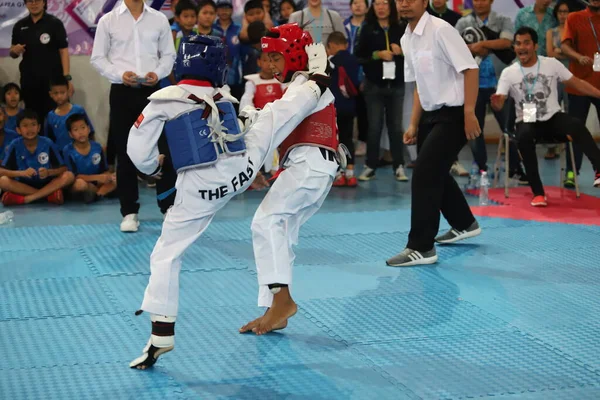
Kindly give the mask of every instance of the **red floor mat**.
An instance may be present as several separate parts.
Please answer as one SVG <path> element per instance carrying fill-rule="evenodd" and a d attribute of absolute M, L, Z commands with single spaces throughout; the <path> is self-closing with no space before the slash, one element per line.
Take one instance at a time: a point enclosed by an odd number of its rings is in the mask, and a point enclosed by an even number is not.
<path fill-rule="evenodd" d="M 510 188 L 509 198 L 504 197 L 504 189 L 498 188 L 489 190 L 489 200 L 501 204 L 497 206 L 477 206 L 472 208 L 474 214 L 480 216 L 506 218 L 547 222 L 555 222 L 590 225 L 600 225 L 600 198 L 583 194 L 577 199 L 574 191 L 551 186 L 545 186 L 548 207 L 532 207 L 530 203 L 533 196 L 530 188 L 526 187 Z"/>

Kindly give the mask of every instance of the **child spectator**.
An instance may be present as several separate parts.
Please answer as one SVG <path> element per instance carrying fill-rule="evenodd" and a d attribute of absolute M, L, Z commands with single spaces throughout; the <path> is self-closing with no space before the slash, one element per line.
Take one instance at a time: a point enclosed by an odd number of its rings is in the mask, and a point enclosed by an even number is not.
<path fill-rule="evenodd" d="M 50 139 L 56 144 L 56 148 L 60 151 L 71 142 L 68 130 L 66 126 L 66 122 L 69 117 L 74 114 L 80 114 L 84 115 L 90 128 L 92 137 L 94 133 L 94 129 L 83 107 L 70 103 L 68 92 L 68 82 L 64 77 L 59 77 L 50 82 L 50 96 L 57 105 L 55 109 L 49 112 L 45 121 L 43 135 Z"/>
<path fill-rule="evenodd" d="M 4 109 L 0 108 L 0 165 L 4 157 L 5 153 L 9 146 L 13 140 L 18 138 L 18 134 L 15 131 L 6 129 L 5 125 L 6 123 L 7 117 Z"/>
<path fill-rule="evenodd" d="M 274 78 L 273 73 L 270 67 L 269 56 L 265 53 L 261 53 L 257 62 L 259 70 L 259 73 L 243 76 L 247 81 L 245 87 L 244 93 L 240 101 L 239 109 L 241 110 L 248 106 L 260 109 L 264 108 L 265 105 L 281 98 L 283 94 L 282 84 L 278 80 Z M 279 159 L 275 152 L 271 155 L 267 156 L 267 160 L 274 160 L 270 166 L 268 162 L 265 163 L 265 170 L 271 172 L 272 174 L 276 172 L 279 166 Z"/>
<path fill-rule="evenodd" d="M 198 3 L 198 12 L 197 29 L 197 33 L 203 35 L 215 35 L 213 28 L 214 23 L 216 18 L 216 5 L 214 1 L 210 0 L 203 0 Z"/>
<path fill-rule="evenodd" d="M 115 174 L 109 172 L 106 157 L 100 144 L 89 139 L 90 131 L 86 116 L 82 114 L 73 114 L 67 119 L 66 124 L 69 134 L 72 139 L 72 143 L 68 144 L 62 151 L 67 168 L 74 176 L 75 181 L 70 189 L 73 194 L 81 196 L 86 203 L 92 202 L 99 198 L 103 197 L 112 192 L 116 189 L 116 178 Z"/>
<path fill-rule="evenodd" d="M 227 64 L 229 68 L 228 73 L 227 82 L 232 94 L 236 99 L 240 100 L 243 93 L 244 86 L 242 76 L 242 70 L 240 49 L 241 45 L 239 37 L 241 30 L 241 26 L 232 21 L 233 8 L 232 4 L 232 0 L 218 0 L 216 5 L 218 18 L 213 27 L 213 31 L 215 35 L 221 37 L 224 41 L 227 47 Z"/>
<path fill-rule="evenodd" d="M 246 2 L 244 6 L 244 15 L 242 19 L 242 28 L 239 36 L 241 41 L 246 43 L 251 41 L 248 31 L 250 24 L 257 22 L 263 22 L 267 30 L 274 26 L 269 16 L 265 13 L 262 2 L 261 0 L 251 0 Z"/>
<path fill-rule="evenodd" d="M 353 137 L 354 117 L 356 113 L 356 97 L 358 94 L 360 68 L 357 58 L 348 51 L 348 41 L 343 33 L 335 31 L 329 35 L 327 41 L 327 51 L 329 58 L 330 64 L 333 69 L 330 82 L 330 89 L 335 98 L 335 105 L 337 116 L 337 123 L 340 142 L 348 148 L 350 154 L 347 161 L 347 166 L 345 171 L 339 173 L 333 184 L 335 186 L 348 186 L 353 187 L 357 186 L 357 179 L 354 174 L 354 148 Z"/>
<path fill-rule="evenodd" d="M 21 100 L 21 90 L 19 86 L 15 83 L 7 83 L 3 88 L 3 99 L 5 111 L 8 118 L 5 124 L 5 128 L 16 132 L 16 125 L 17 115 L 23 110 L 19 108 L 19 104 Z"/>
<path fill-rule="evenodd" d="M 241 47 L 242 69 L 243 76 L 258 73 L 258 63 L 261 53 L 260 41 L 267 31 L 266 25 L 261 21 L 254 21 L 248 25 L 248 42 Z"/>
<path fill-rule="evenodd" d="M 0 170 L 0 188 L 5 192 L 2 196 L 2 202 L 5 206 L 25 204 L 46 198 L 48 202 L 56 204 L 63 204 L 64 200 L 62 189 L 74 182 L 74 176 L 64 165 L 60 153 L 50 139 L 39 136 L 40 129 L 39 118 L 34 111 L 26 109 L 17 116 L 17 130 L 21 137 L 13 141 L 7 151 Z"/>
<path fill-rule="evenodd" d="M 173 36 L 176 52 L 179 47 L 182 38 L 198 32 L 195 28 L 198 21 L 198 9 L 192 1 L 188 0 L 180 0 L 175 8 L 175 20 L 180 28 L 178 32 L 173 31 Z"/>
<path fill-rule="evenodd" d="M 288 23 L 289 18 L 291 14 L 297 10 L 296 5 L 293 0 L 282 0 L 279 7 L 280 13 L 280 18 L 278 21 L 279 25 L 285 24 Z"/>

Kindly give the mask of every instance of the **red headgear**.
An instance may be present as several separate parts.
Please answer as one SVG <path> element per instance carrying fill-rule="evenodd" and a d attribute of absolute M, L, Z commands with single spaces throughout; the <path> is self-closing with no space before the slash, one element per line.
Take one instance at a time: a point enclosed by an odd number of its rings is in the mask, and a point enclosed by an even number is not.
<path fill-rule="evenodd" d="M 289 72 L 293 73 L 306 70 L 308 61 L 308 57 L 305 51 L 305 46 L 313 43 L 310 33 L 301 29 L 297 23 L 288 23 L 270 29 L 270 34 L 277 37 L 270 37 L 266 36 L 261 39 L 261 45 L 262 51 L 267 53 L 274 52 L 283 54 L 285 62 L 285 67 L 281 74 L 283 79 L 287 79 Z"/>

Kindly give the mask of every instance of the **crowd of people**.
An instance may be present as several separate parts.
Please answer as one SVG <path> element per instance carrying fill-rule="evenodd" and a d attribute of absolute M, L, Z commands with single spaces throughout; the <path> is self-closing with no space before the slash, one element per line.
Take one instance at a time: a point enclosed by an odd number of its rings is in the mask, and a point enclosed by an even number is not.
<path fill-rule="evenodd" d="M 0 118 L 0 187 L 4 205 L 24 204 L 44 199 L 62 205 L 65 197 L 91 202 L 106 196 L 117 196 L 121 202 L 122 231 L 135 232 L 139 225 L 138 179 L 147 178 L 148 186 L 156 186 L 158 205 L 164 214 L 175 201 L 175 175 L 165 137 L 158 142 L 165 161 L 160 179 L 149 179 L 136 168 L 126 152 L 129 134 L 154 91 L 177 84 L 173 68 L 176 53 L 183 39 L 198 34 L 220 37 L 227 49 L 227 88 L 239 102 L 238 111 L 248 106 L 261 108 L 284 95 L 282 85 L 275 78 L 259 42 L 269 29 L 292 21 L 301 25 L 317 43 L 325 44 L 332 70 L 330 89 L 334 96 L 339 137 L 348 150 L 346 167 L 338 171 L 333 186 L 357 187 L 359 181 L 374 180 L 378 168 L 392 165 L 397 181 L 409 181 L 405 170 L 416 165 L 402 137 L 407 124 L 401 111 L 406 97 L 413 98 L 406 81 L 406 55 L 401 43 L 409 22 L 399 12 L 403 4 L 426 0 L 350 0 L 351 16 L 344 21 L 338 12 L 325 8 L 320 0 L 294 1 L 251 0 L 245 3 L 241 24 L 234 22 L 232 0 L 173 0 L 171 21 L 141 0 L 127 0 L 99 20 L 91 60 L 92 66 L 110 82 L 110 125 L 107 143 L 102 146 L 94 141 L 94 125 L 82 107 L 69 101 L 76 87 L 71 78 L 66 33 L 61 21 L 46 12 L 45 0 L 26 0 L 29 15 L 14 25 L 10 56 L 20 60 L 20 82 L 3 85 Z M 515 136 L 528 103 L 536 104 L 537 122 L 547 121 L 554 112 L 563 111 L 584 125 L 591 105 L 600 106 L 594 91 L 583 91 L 579 85 L 567 84 L 567 74 L 555 75 L 514 67 L 522 64 L 515 44 L 515 33 L 526 27 L 536 34 L 529 37 L 542 64 L 549 57 L 557 60 L 576 77 L 600 89 L 600 42 L 596 34 L 600 26 L 600 0 L 591 0 L 588 8 L 577 0 L 536 0 L 534 5 L 522 8 L 514 21 L 491 10 L 495 0 L 473 0 L 473 11 L 464 16 L 448 8 L 445 0 L 429 0 L 427 13 L 451 24 L 464 39 L 478 66 L 478 89 L 475 113 L 482 132 L 490 107 L 502 131 Z M 556 158 L 556 141 L 573 140 L 575 152 L 575 166 L 568 157 L 564 186 L 573 188 L 575 175 L 581 169 L 582 155 L 596 151 L 587 144 L 577 142 L 578 133 L 558 132 L 553 131 L 522 143 L 517 139 L 510 144 L 510 174 L 524 184 L 530 183 L 537 198 L 532 205 L 546 205 L 537 169 L 531 161 L 537 142 L 550 142 L 545 158 Z M 471 170 L 488 171 L 488 162 L 484 134 L 468 142 L 474 159 Z M 276 175 L 282 155 L 274 150 L 263 170 L 265 176 Z M 518 79 L 503 82 L 501 75 L 507 76 L 514 70 L 532 77 L 528 87 Z M 470 173 L 455 159 L 450 168 L 453 175 L 466 176 Z M 357 155 L 366 157 L 361 173 L 355 173 Z M 530 90 L 522 96 L 509 95 L 511 90 Z M 596 173 L 593 186 L 600 186 L 600 174 Z M 382 135 L 387 135 L 387 144 L 382 152 Z"/>

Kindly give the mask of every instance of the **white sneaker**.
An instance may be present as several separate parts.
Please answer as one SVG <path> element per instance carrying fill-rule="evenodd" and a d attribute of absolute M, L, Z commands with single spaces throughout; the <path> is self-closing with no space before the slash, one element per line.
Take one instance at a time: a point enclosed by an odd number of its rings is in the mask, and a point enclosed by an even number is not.
<path fill-rule="evenodd" d="M 450 170 L 451 174 L 459 176 L 469 176 L 469 172 L 461 165 L 459 161 L 455 161 L 452 166 Z"/>
<path fill-rule="evenodd" d="M 365 166 L 365 168 L 361 174 L 358 178 L 358 180 L 363 181 L 368 181 L 375 178 L 375 170 Z"/>
<path fill-rule="evenodd" d="M 405 182 L 409 180 L 405 173 L 404 168 L 401 164 L 396 170 L 395 175 L 396 180 Z"/>
<path fill-rule="evenodd" d="M 120 230 L 123 232 L 137 232 L 137 231 L 139 227 L 139 223 L 138 214 L 127 214 L 123 219 L 120 226 Z"/>

